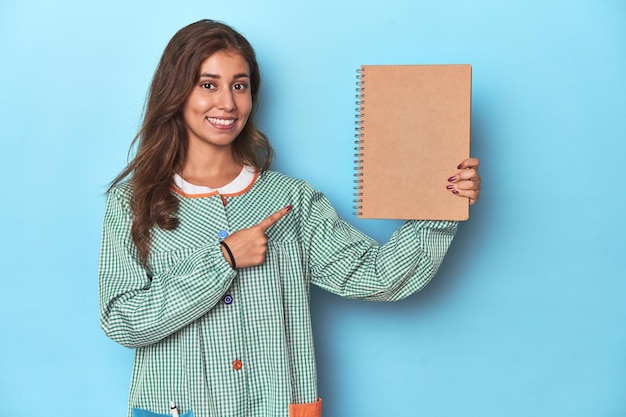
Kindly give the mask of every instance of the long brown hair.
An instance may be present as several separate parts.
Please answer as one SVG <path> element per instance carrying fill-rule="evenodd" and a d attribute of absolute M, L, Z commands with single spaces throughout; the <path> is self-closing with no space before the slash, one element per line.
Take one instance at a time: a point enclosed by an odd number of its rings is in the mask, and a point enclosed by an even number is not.
<path fill-rule="evenodd" d="M 249 64 L 251 91 L 253 107 L 245 127 L 232 144 L 233 155 L 237 161 L 257 167 L 262 173 L 268 169 L 272 158 L 272 149 L 265 135 L 253 124 L 260 83 L 260 73 L 254 50 L 244 37 L 228 25 L 213 20 L 202 20 L 184 27 L 175 34 L 166 47 L 154 75 L 148 94 L 142 127 L 131 144 L 131 149 L 138 144 L 135 156 L 122 172 L 112 181 L 111 188 L 129 176 L 132 187 L 131 208 L 134 217 L 131 232 L 131 237 L 138 251 L 141 262 L 146 264 L 151 242 L 151 231 L 154 226 L 167 230 L 174 230 L 178 225 L 177 213 L 179 200 L 171 191 L 174 173 L 182 169 L 188 148 L 187 128 L 182 113 L 182 109 L 200 75 L 200 67 L 203 61 L 216 52 L 227 51 L 240 54 Z"/>

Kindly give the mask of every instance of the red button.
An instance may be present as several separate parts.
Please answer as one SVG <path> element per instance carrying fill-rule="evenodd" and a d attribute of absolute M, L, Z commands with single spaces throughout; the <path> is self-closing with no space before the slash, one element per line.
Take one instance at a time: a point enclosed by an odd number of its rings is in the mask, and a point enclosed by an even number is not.
<path fill-rule="evenodd" d="M 240 360 L 235 360 L 232 365 L 233 369 L 238 371 L 238 370 L 242 369 L 242 361 Z"/>

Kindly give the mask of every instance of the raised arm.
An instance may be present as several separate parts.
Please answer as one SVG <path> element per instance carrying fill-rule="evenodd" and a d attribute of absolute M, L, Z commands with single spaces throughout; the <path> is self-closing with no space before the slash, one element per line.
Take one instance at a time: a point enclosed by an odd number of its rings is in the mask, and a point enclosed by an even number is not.
<path fill-rule="evenodd" d="M 314 191 L 309 211 L 303 215 L 308 220 L 303 222 L 304 238 L 309 253 L 311 277 L 313 283 L 329 291 L 348 298 L 362 298 L 374 301 L 394 301 L 405 297 L 423 288 L 436 273 L 457 229 L 457 223 L 444 221 L 408 221 L 395 232 L 387 243 L 381 246 L 339 217 L 326 198 L 320 193 Z"/>

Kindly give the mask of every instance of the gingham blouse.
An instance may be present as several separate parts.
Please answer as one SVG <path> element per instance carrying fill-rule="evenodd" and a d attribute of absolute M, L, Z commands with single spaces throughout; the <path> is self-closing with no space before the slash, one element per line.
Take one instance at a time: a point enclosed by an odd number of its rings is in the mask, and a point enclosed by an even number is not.
<path fill-rule="evenodd" d="M 131 190 L 128 182 L 114 187 L 108 194 L 105 213 L 99 267 L 99 291 L 102 328 L 109 337 L 123 345 L 136 349 L 129 398 L 129 415 L 134 407 L 164 414 L 170 413 L 170 402 L 174 401 L 180 411 L 196 417 L 299 416 L 321 416 L 321 402 L 318 398 L 314 352 L 309 307 L 309 287 L 311 283 L 341 296 L 379 301 L 399 300 L 423 288 L 436 272 L 457 228 L 457 222 L 427 221 L 410 221 L 401 226 L 382 247 L 340 218 L 325 197 L 305 182 L 271 171 L 254 177 L 251 185 L 238 193 L 222 194 L 217 191 L 191 196 L 177 189 L 179 226 L 171 232 L 155 228 L 147 270 L 142 267 L 130 237 L 132 217 L 129 205 Z M 294 208 L 268 230 L 268 251 L 265 263 L 256 267 L 233 270 L 223 256 L 219 242 L 230 233 L 254 225 L 287 204 Z"/>

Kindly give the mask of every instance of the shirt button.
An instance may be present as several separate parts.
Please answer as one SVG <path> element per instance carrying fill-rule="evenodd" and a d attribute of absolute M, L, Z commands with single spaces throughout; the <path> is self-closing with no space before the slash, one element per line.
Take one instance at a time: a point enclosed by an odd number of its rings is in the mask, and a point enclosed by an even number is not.
<path fill-rule="evenodd" d="M 219 231 L 218 232 L 218 238 L 220 239 L 224 239 L 230 234 L 225 230 L 221 230 Z"/>
<path fill-rule="evenodd" d="M 223 301 L 226 305 L 229 305 L 233 303 L 233 297 L 229 294 L 224 296 Z"/>
<path fill-rule="evenodd" d="M 237 371 L 241 369 L 242 369 L 242 361 L 238 359 L 232 363 L 232 365 L 233 369 Z"/>

